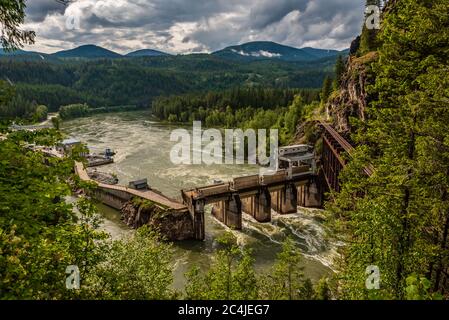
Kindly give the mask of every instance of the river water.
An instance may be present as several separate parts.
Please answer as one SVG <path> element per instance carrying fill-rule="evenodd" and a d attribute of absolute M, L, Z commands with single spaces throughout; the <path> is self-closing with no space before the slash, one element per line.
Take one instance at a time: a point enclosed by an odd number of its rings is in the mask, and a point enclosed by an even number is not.
<path fill-rule="evenodd" d="M 212 184 L 215 179 L 227 181 L 234 177 L 258 173 L 258 167 L 246 165 L 237 166 L 233 165 L 173 165 L 170 160 L 170 151 L 175 142 L 170 142 L 170 132 L 176 127 L 152 121 L 149 112 L 129 112 L 97 115 L 65 122 L 63 128 L 65 133 L 88 144 L 92 152 L 99 152 L 108 147 L 117 152 L 114 163 L 98 169 L 103 172 L 116 173 L 122 185 L 127 185 L 129 181 L 144 178 L 148 179 L 150 186 L 173 198 L 180 198 L 180 190 Z M 244 213 L 243 231 L 233 231 L 240 244 L 252 248 L 255 259 L 255 268 L 262 271 L 271 266 L 280 248 L 281 241 L 289 234 L 293 237 L 304 255 L 303 262 L 305 275 L 315 281 L 332 270 L 332 263 L 336 256 L 337 243 L 328 240 L 326 228 L 322 225 L 323 217 L 321 210 L 298 208 L 298 213 L 281 216 L 273 212 L 273 222 L 264 224 L 259 223 Z M 205 242 L 189 241 L 174 244 L 176 266 L 174 272 L 174 288 L 181 288 L 185 282 L 184 275 L 194 264 L 206 269 L 211 263 L 211 256 L 216 247 L 215 239 L 228 228 L 211 217 L 209 207 L 206 216 L 206 238 Z M 113 240 L 132 234 L 132 230 L 122 223 L 119 212 L 104 205 L 99 205 L 99 210 L 104 218 L 103 228 L 110 233 Z"/>

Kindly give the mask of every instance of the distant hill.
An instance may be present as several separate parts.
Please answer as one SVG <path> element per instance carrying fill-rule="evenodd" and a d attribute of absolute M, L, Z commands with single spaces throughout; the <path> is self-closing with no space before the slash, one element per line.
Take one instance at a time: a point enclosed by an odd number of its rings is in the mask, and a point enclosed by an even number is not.
<path fill-rule="evenodd" d="M 2 48 L 0 48 L 0 55 L 16 55 L 25 53 L 27 51 L 20 50 L 12 51 L 8 52 L 6 51 Z"/>
<path fill-rule="evenodd" d="M 126 57 L 147 57 L 164 56 L 168 56 L 169 54 L 156 50 L 150 49 L 141 49 L 143 50 L 139 50 L 126 54 Z"/>
<path fill-rule="evenodd" d="M 344 54 L 344 52 L 340 52 L 336 50 L 330 50 L 310 48 L 306 48 L 300 49 L 282 45 L 272 42 L 251 42 L 240 45 L 228 47 L 222 50 L 213 53 L 213 55 L 226 59 L 237 61 L 272 60 L 277 60 L 297 62 L 315 61 L 324 58 L 334 57 L 340 54 Z"/>
<path fill-rule="evenodd" d="M 15 84 L 17 92 L 27 100 L 48 106 L 50 111 L 57 111 L 60 106 L 85 102 L 93 108 L 132 105 L 146 108 L 156 97 L 184 94 L 192 92 L 205 92 L 226 90 L 237 87 L 290 88 L 321 88 L 325 78 L 333 74 L 338 51 L 307 48 L 299 49 L 266 42 L 260 42 L 227 48 L 214 54 L 187 54 L 155 56 L 163 54 L 149 49 L 131 53 L 126 56 L 93 45 L 83 46 L 49 55 L 35 52 L 19 51 L 8 54 L 0 51 L 0 79 L 6 79 Z M 139 58 L 146 54 L 148 58 Z"/>
<path fill-rule="evenodd" d="M 305 48 L 299 49 L 314 57 L 318 59 L 332 57 L 337 56 L 340 54 L 344 54 L 344 52 L 342 52 L 335 50 L 319 49 L 308 47 Z"/>
<path fill-rule="evenodd" d="M 84 58 L 88 59 L 105 58 L 118 58 L 122 57 L 122 55 L 104 48 L 94 45 L 85 45 L 69 50 L 60 51 L 51 55 L 60 58 Z"/>
<path fill-rule="evenodd" d="M 234 62 L 249 62 L 266 60 L 267 61 L 298 62 L 305 62 L 318 61 L 324 59 L 334 59 L 339 55 L 348 55 L 348 50 L 339 51 L 334 50 L 310 48 L 310 47 L 300 49 L 283 45 L 273 42 L 262 42 L 252 42 L 228 47 L 210 54 L 201 54 L 200 56 L 205 58 L 209 56 L 223 60 Z M 104 59 L 127 58 L 173 56 L 161 51 L 150 49 L 145 49 L 134 51 L 124 55 L 115 52 L 95 45 L 84 45 L 73 49 L 61 51 L 51 54 L 47 54 L 36 52 L 19 50 L 12 52 L 6 52 L 0 48 L 0 57 L 6 57 L 10 59 L 29 60 L 90 59 Z"/>
<path fill-rule="evenodd" d="M 17 50 L 13 51 L 5 51 L 4 49 L 0 49 L 0 57 L 11 58 L 11 59 L 20 60 L 54 60 L 50 55 L 43 53 L 36 52 L 32 51 Z"/>
<path fill-rule="evenodd" d="M 0 48 L 0 56 L 14 58 L 35 60 L 36 59 L 56 59 L 60 58 L 65 59 L 69 58 L 80 59 L 108 59 L 128 57 L 128 58 L 143 57 L 171 56 L 168 54 L 160 51 L 149 49 L 138 50 L 127 54 L 124 56 L 110 50 L 94 45 L 84 45 L 73 49 L 61 51 L 51 54 L 47 54 L 29 51 L 19 50 L 8 52 Z"/>
<path fill-rule="evenodd" d="M 0 49 L 0 55 L 12 56 L 29 55 L 39 54 L 40 53 L 34 52 L 21 50 L 7 51 L 1 48 Z"/>

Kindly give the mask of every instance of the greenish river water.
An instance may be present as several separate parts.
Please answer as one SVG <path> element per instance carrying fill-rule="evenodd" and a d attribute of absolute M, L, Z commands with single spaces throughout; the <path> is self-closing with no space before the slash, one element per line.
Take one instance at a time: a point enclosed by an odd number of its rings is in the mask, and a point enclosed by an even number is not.
<path fill-rule="evenodd" d="M 152 121 L 149 112 L 103 114 L 64 122 L 63 129 L 69 136 L 87 143 L 92 152 L 99 152 L 108 147 L 116 150 L 115 163 L 98 168 L 102 171 L 117 174 L 121 184 L 126 185 L 132 180 L 147 178 L 151 186 L 174 198 L 180 198 L 180 190 L 211 184 L 216 179 L 226 181 L 238 176 L 257 173 L 259 167 L 244 165 L 240 166 L 230 165 L 173 165 L 170 160 L 170 151 L 175 142 L 170 142 L 170 132 L 176 127 Z M 258 223 L 248 215 L 244 215 L 243 231 L 233 231 L 241 245 L 246 245 L 253 249 L 257 269 L 263 270 L 271 265 L 280 249 L 281 242 L 288 235 L 293 236 L 304 255 L 303 263 L 305 275 L 315 280 L 327 273 L 331 272 L 332 262 L 336 255 L 337 244 L 327 240 L 326 231 L 321 222 L 320 211 L 298 208 L 298 213 L 281 216 L 273 212 L 273 222 L 264 224 Z M 206 268 L 211 262 L 211 256 L 216 247 L 215 238 L 228 229 L 210 215 L 210 207 L 206 215 L 206 238 L 204 242 L 189 241 L 174 244 L 175 254 L 174 287 L 181 288 L 185 282 L 184 275 L 194 264 Z M 104 218 L 103 228 L 110 233 L 113 240 L 132 234 L 132 230 L 122 223 L 119 212 L 104 205 L 99 205 L 99 210 Z"/>

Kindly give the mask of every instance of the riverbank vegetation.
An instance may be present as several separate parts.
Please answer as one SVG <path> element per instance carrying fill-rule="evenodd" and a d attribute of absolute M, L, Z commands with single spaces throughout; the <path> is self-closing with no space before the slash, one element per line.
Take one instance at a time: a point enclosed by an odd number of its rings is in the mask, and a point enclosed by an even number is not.
<path fill-rule="evenodd" d="M 17 93 L 15 89 L 11 84 L 6 81 L 0 80 L 0 119 L 11 120 L 16 120 L 20 122 L 37 122 L 42 121 L 47 119 L 48 108 L 43 105 L 39 105 L 35 102 L 26 99 L 21 95 Z"/>
<path fill-rule="evenodd" d="M 250 250 L 238 247 L 236 238 L 230 233 L 226 233 L 217 240 L 219 247 L 214 255 L 212 266 L 206 272 L 201 272 L 199 268 L 194 267 L 186 274 L 187 282 L 185 289 L 185 298 L 189 300 L 315 300 L 330 300 L 332 294 L 328 283 L 328 279 L 324 278 L 314 286 L 310 280 L 305 278 L 302 272 L 301 262 L 302 256 L 294 241 L 288 237 L 284 242 L 282 248 L 273 266 L 263 274 L 257 273 L 254 268 L 254 261 Z"/>
<path fill-rule="evenodd" d="M 186 123 L 194 121 L 200 121 L 207 127 L 223 128 L 261 129 L 279 129 L 280 144 L 288 144 L 294 137 L 298 123 L 308 119 L 312 116 L 312 112 L 319 107 L 320 91 L 315 89 L 288 89 L 236 88 L 231 90 L 210 92 L 203 94 L 193 94 L 158 98 L 153 102 L 152 112 L 158 119 L 174 123 Z"/>
<path fill-rule="evenodd" d="M 136 111 L 140 109 L 135 106 L 116 106 L 112 107 L 92 108 L 85 104 L 71 104 L 73 105 L 61 106 L 59 113 L 60 118 L 63 120 L 67 120 L 84 117 L 90 116 L 96 114 L 104 113 L 121 112 Z"/>
<path fill-rule="evenodd" d="M 300 94 L 304 99 L 307 104 L 318 99 L 318 90 L 308 89 L 285 89 L 253 88 L 237 87 L 230 90 L 220 91 L 210 91 L 206 93 L 202 93 L 181 95 L 175 95 L 157 98 L 153 103 L 151 109 L 153 114 L 161 120 L 166 120 L 171 116 L 175 116 L 177 121 L 182 122 L 188 122 L 194 120 L 200 120 L 205 121 L 208 111 L 218 110 L 219 111 L 225 111 L 229 106 L 233 111 L 247 107 L 265 109 L 287 108 L 293 101 L 296 95 Z"/>

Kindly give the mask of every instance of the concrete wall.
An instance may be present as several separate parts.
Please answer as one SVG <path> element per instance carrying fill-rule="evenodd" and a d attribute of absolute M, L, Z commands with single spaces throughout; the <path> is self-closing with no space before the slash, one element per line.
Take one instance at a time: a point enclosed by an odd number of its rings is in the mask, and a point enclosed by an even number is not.
<path fill-rule="evenodd" d="M 270 193 L 271 197 L 271 205 L 272 209 L 281 214 L 288 214 L 297 212 L 297 195 L 298 197 L 296 186 L 293 184 L 286 184 L 282 190 L 276 191 Z"/>
<path fill-rule="evenodd" d="M 233 229 L 240 230 L 242 229 L 242 204 L 239 195 L 235 194 L 229 200 L 224 202 L 225 206 L 225 224 L 229 227 Z"/>
<path fill-rule="evenodd" d="M 218 220 L 223 223 L 230 228 L 238 230 L 242 230 L 242 202 L 238 194 L 234 194 L 227 200 L 218 202 L 213 205 L 212 211 L 212 215 Z"/>
<path fill-rule="evenodd" d="M 129 201 L 132 197 L 132 195 L 126 192 L 100 188 L 98 188 L 91 192 L 91 196 L 95 199 L 101 202 L 106 205 L 118 210 L 121 210 L 122 206 Z"/>
<path fill-rule="evenodd" d="M 225 222 L 224 205 L 223 201 L 213 204 L 213 205 L 211 213 L 217 220 L 223 223 Z"/>
<path fill-rule="evenodd" d="M 312 181 L 307 184 L 303 186 L 298 187 L 298 205 L 303 207 L 312 208 L 320 208 L 323 206 L 322 199 L 322 194 L 323 192 L 321 187 L 316 181 Z"/>
<path fill-rule="evenodd" d="M 261 188 L 260 192 L 256 195 L 245 198 L 241 200 L 242 204 L 242 210 L 246 213 L 254 217 L 254 219 L 261 223 L 270 222 L 271 220 L 271 196 L 268 190 L 264 188 Z"/>

